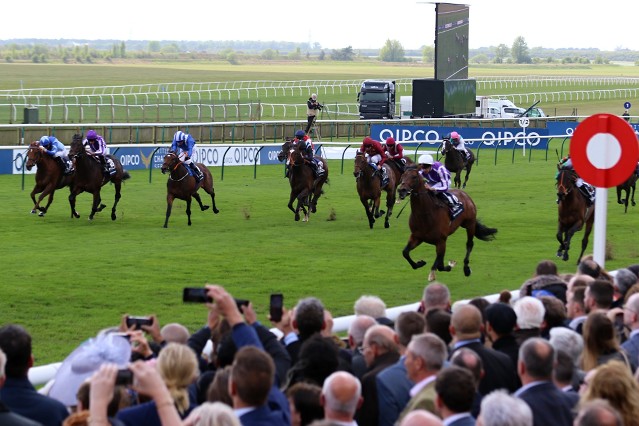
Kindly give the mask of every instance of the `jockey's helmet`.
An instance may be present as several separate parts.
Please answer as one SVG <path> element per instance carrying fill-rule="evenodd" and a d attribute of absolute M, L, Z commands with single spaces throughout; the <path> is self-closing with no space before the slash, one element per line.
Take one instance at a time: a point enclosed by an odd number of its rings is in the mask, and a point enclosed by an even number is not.
<path fill-rule="evenodd" d="M 391 145 L 391 146 L 395 145 L 396 142 L 395 141 L 393 137 L 388 137 L 386 140 L 386 145 Z"/>
<path fill-rule="evenodd" d="M 431 165 L 432 165 L 434 161 L 432 155 L 428 154 L 422 154 L 418 159 L 418 164 Z"/>
<path fill-rule="evenodd" d="M 179 142 L 184 142 L 187 138 L 186 134 L 185 133 L 181 131 L 177 131 L 174 136 L 174 139 Z"/>
<path fill-rule="evenodd" d="M 295 132 L 295 137 L 299 139 L 303 138 L 306 134 L 303 130 L 299 130 Z"/>
<path fill-rule="evenodd" d="M 96 140 L 97 138 L 97 132 L 94 130 L 89 130 L 86 136 L 87 140 Z"/>
<path fill-rule="evenodd" d="M 48 136 L 42 136 L 39 141 L 40 145 L 46 147 L 50 145 L 51 145 L 51 141 Z"/>
<path fill-rule="evenodd" d="M 453 140 L 458 140 L 460 136 L 456 131 L 453 131 L 452 133 L 451 131 L 450 138 Z"/>
<path fill-rule="evenodd" d="M 367 136 L 363 140 L 363 145 L 368 146 L 369 146 L 373 145 L 373 141 L 372 138 Z"/>

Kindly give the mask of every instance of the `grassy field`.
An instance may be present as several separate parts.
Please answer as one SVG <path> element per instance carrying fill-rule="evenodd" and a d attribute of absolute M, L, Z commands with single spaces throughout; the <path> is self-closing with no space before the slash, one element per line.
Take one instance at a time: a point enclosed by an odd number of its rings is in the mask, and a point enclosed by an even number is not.
<path fill-rule="evenodd" d="M 261 319 L 265 319 L 269 292 L 284 292 L 286 306 L 291 306 L 300 298 L 313 295 L 322 299 L 335 316 L 351 314 L 354 301 L 362 294 L 377 294 L 391 307 L 419 300 L 434 256 L 434 248 L 423 244 L 413 252 L 413 258 L 427 260 L 427 267 L 413 271 L 400 254 L 408 238 L 409 207 L 385 229 L 381 221 L 370 231 L 356 193 L 352 161 L 347 161 L 341 176 L 339 161 L 330 162 L 330 182 L 310 223 L 294 222 L 292 213 L 287 209 L 288 183 L 283 177 L 281 166 L 260 166 L 254 180 L 252 167 L 228 167 L 221 181 L 219 168 L 213 169 L 219 213 L 193 211 L 193 227 L 187 227 L 183 201 L 175 203 L 168 229 L 163 229 L 166 177 L 156 171 L 150 184 L 147 171 L 135 171 L 124 186 L 118 219 L 112 223 L 106 210 L 90 223 L 87 219 L 91 201 L 86 193 L 78 197 L 79 220 L 70 220 L 66 189 L 59 192 L 46 218 L 29 214 L 32 176 L 26 176 L 26 189 L 21 191 L 21 176 L 0 176 L 0 215 L 4 218 L 0 256 L 3 260 L 2 295 L 0 302 L 0 323 L 16 322 L 25 325 L 33 335 L 36 365 L 62 360 L 78 344 L 102 328 L 117 324 L 121 315 L 157 314 L 162 324 L 175 321 L 183 323 L 193 330 L 203 324 L 207 315 L 203 307 L 181 304 L 181 289 L 185 286 L 200 286 L 207 282 L 225 285 L 235 296 L 252 300 Z M 532 274 L 538 260 L 553 259 L 557 248 L 554 161 L 546 162 L 543 152 L 534 152 L 531 161 L 517 153 L 513 164 L 510 152 L 502 152 L 494 166 L 493 158 L 483 157 L 472 172 L 467 190 L 478 206 L 478 216 L 486 225 L 500 229 L 495 242 L 477 241 L 471 257 L 472 276 L 466 279 L 460 265 L 449 273 L 438 273 L 438 279 L 450 286 L 454 300 L 498 292 L 503 289 L 517 289 Z M 608 270 L 638 262 L 639 208 L 631 208 L 626 216 L 610 195 L 608 219 L 608 241 L 612 258 L 605 263 Z M 459 232 L 449 239 L 446 259 L 462 260 L 464 253 L 464 232 Z M 571 248 L 572 259 L 559 265 L 562 272 L 574 272 L 580 233 Z M 103 199 L 112 204 L 113 188 L 105 186 Z M 395 217 L 403 204 L 395 207 Z"/>

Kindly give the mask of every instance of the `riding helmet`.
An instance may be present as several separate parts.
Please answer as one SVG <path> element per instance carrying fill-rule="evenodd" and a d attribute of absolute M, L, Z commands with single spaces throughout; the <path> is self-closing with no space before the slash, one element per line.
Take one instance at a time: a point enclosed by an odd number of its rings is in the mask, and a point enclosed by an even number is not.
<path fill-rule="evenodd" d="M 86 136 L 87 140 L 96 140 L 97 138 L 97 134 L 95 130 L 89 130 Z"/>
<path fill-rule="evenodd" d="M 434 161 L 432 155 L 428 154 L 422 154 L 418 159 L 418 164 L 421 164 L 432 165 Z"/>
<path fill-rule="evenodd" d="M 451 131 L 450 138 L 454 140 L 458 140 L 459 138 L 459 134 L 455 131 L 453 131 L 452 133 Z"/>
<path fill-rule="evenodd" d="M 373 145 L 373 140 L 372 138 L 367 136 L 363 140 L 363 145 L 367 146 L 369 145 Z"/>
<path fill-rule="evenodd" d="M 42 136 L 39 141 L 41 146 L 47 146 L 51 144 L 51 141 L 48 136 Z"/>
<path fill-rule="evenodd" d="M 302 130 L 298 130 L 297 132 L 296 130 L 295 137 L 296 137 L 300 139 L 304 137 L 307 134 Z"/>
<path fill-rule="evenodd" d="M 395 145 L 395 141 L 393 137 L 388 137 L 386 140 L 386 145 Z"/>
<path fill-rule="evenodd" d="M 179 141 L 177 142 L 182 142 L 186 140 L 186 135 L 185 133 L 181 131 L 177 131 L 174 136 L 174 140 Z"/>

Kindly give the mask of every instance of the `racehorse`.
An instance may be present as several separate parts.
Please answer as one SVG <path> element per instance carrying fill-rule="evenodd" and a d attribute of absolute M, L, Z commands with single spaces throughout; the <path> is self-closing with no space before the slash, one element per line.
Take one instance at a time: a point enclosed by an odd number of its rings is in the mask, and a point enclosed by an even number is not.
<path fill-rule="evenodd" d="M 618 204 L 625 204 L 625 213 L 627 213 L 628 203 L 630 198 L 632 206 L 635 206 L 636 204 L 634 199 L 636 183 L 638 179 L 637 174 L 633 172 L 629 178 L 625 182 L 620 185 L 616 186 L 617 196 L 617 200 Z M 621 199 L 621 194 L 622 190 L 625 191 L 626 195 L 624 199 Z"/>
<path fill-rule="evenodd" d="M 27 159 L 26 166 L 27 170 L 31 170 L 35 164 L 37 168 L 35 177 L 36 183 L 30 195 L 34 205 L 30 213 L 35 214 L 38 210 L 41 217 L 45 215 L 53 200 L 54 194 L 56 190 L 70 185 L 73 179 L 73 175 L 65 175 L 54 158 L 46 154 L 38 141 L 30 142 L 27 154 Z M 45 207 L 39 206 L 45 196 L 49 196 Z M 36 202 L 35 194 L 40 194 Z"/>
<path fill-rule="evenodd" d="M 289 181 L 291 189 L 288 207 L 295 215 L 295 221 L 299 221 L 300 217 L 299 213 L 300 209 L 304 212 L 304 217 L 303 221 L 308 221 L 309 217 L 309 213 L 315 213 L 318 200 L 323 193 L 323 186 L 328 180 L 328 175 L 329 171 L 326 161 L 318 155 L 314 157 L 322 162 L 324 173 L 315 180 L 313 170 L 298 148 L 292 142 L 287 140 L 282 146 L 282 150 L 278 154 L 278 160 L 281 162 L 288 158 L 289 176 Z M 297 205 L 294 209 L 293 204 L 297 198 Z"/>
<path fill-rule="evenodd" d="M 101 198 L 100 194 L 102 186 L 109 182 L 113 183 L 115 188 L 115 200 L 112 208 L 111 215 L 112 220 L 116 220 L 116 208 L 121 196 L 121 187 L 122 181 L 130 178 L 129 173 L 123 169 L 123 167 L 118 159 L 111 155 L 107 155 L 114 163 L 116 170 L 115 174 L 108 176 L 104 176 L 102 166 L 98 160 L 87 153 L 82 142 L 82 135 L 76 133 L 73 137 L 69 152 L 69 157 L 73 159 L 75 166 L 75 177 L 71 186 L 71 193 L 69 196 L 69 201 L 71 209 L 71 217 L 80 218 L 79 214 L 75 209 L 76 198 L 79 193 L 86 192 L 91 193 L 93 197 L 92 209 L 88 220 L 93 220 L 95 213 L 103 210 L 107 206 L 101 203 Z"/>
<path fill-rule="evenodd" d="M 457 230 L 460 226 L 466 229 L 467 238 L 466 245 L 466 254 L 464 258 L 464 273 L 466 277 L 472 273 L 469 264 L 469 258 L 474 245 L 473 238 L 476 237 L 484 241 L 489 241 L 495 238 L 498 229 L 486 227 L 477 218 L 476 206 L 470 196 L 462 190 L 454 189 L 450 191 L 463 203 L 464 211 L 451 222 L 448 206 L 437 198 L 435 192 L 426 188 L 424 180 L 415 167 L 405 169 L 398 191 L 401 200 L 410 195 L 411 214 L 409 220 L 409 225 L 411 232 L 409 239 L 402 252 L 404 257 L 414 269 L 424 267 L 426 263 L 423 259 L 415 263 L 410 256 L 410 251 L 423 242 L 434 245 L 436 249 L 436 258 L 431 268 L 428 278 L 430 282 L 435 279 L 435 270 L 448 272 L 456 265 L 456 261 L 449 261 L 448 265 L 444 266 L 444 260 L 447 238 Z"/>
<path fill-rule="evenodd" d="M 212 174 L 206 166 L 200 162 L 196 164 L 205 176 L 201 183 L 196 182 L 195 177 L 191 176 L 185 164 L 181 162 L 177 154 L 170 152 L 164 158 L 161 170 L 163 174 L 169 171 L 169 177 L 167 183 L 167 207 L 164 228 L 168 228 L 168 222 L 171 212 L 173 202 L 175 198 L 185 200 L 187 204 L 186 208 L 186 212 L 188 219 L 188 226 L 191 226 L 191 198 L 193 197 L 198 203 L 202 211 L 208 210 L 209 206 L 203 204 L 200 196 L 197 191 L 202 188 L 211 196 L 213 213 L 217 215 L 220 211 L 216 208 Z"/>
<path fill-rule="evenodd" d="M 389 219 L 392 215 L 392 210 L 395 203 L 397 182 L 395 173 L 392 167 L 386 163 L 382 166 L 386 169 L 388 177 L 388 183 L 382 188 L 380 176 L 381 171 L 375 172 L 367 161 L 365 154 L 361 152 L 357 152 L 354 163 L 354 175 L 356 178 L 357 191 L 361 202 L 365 209 L 370 228 L 372 229 L 376 219 L 385 214 L 384 228 L 389 228 Z M 386 192 L 386 212 L 379 209 L 382 190 Z"/>
<path fill-rule="evenodd" d="M 465 188 L 470 173 L 475 160 L 474 153 L 469 148 L 468 150 L 470 157 L 466 163 L 463 151 L 457 150 L 449 139 L 444 139 L 441 148 L 441 153 L 445 158 L 445 166 L 450 172 L 456 174 L 453 180 L 455 188 Z M 461 183 L 461 172 L 466 169 L 466 172 L 463 185 Z"/>
<path fill-rule="evenodd" d="M 570 246 L 570 242 L 574 234 L 585 226 L 584 236 L 582 240 L 582 245 L 581 252 L 577 260 L 577 265 L 585 251 L 588 244 L 588 239 L 593 227 L 594 219 L 594 206 L 588 206 L 585 197 L 578 190 L 575 185 L 575 181 L 577 176 L 573 170 L 567 169 L 560 169 L 556 179 L 558 203 L 558 229 L 556 237 L 560 245 L 556 255 L 566 261 L 569 259 L 568 253 Z"/>

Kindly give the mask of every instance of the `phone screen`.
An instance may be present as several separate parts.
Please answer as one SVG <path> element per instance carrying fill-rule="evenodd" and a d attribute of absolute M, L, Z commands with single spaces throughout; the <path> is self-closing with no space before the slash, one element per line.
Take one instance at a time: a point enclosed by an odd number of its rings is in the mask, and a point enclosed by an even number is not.
<path fill-rule="evenodd" d="M 270 306 L 269 310 L 270 316 L 271 321 L 276 322 L 281 321 L 283 312 L 283 295 L 279 293 L 275 294 L 271 294 L 270 299 Z"/>
<path fill-rule="evenodd" d="M 207 288 L 190 288 L 188 287 L 183 289 L 183 302 L 190 303 L 211 303 L 214 301 L 207 294 Z"/>

